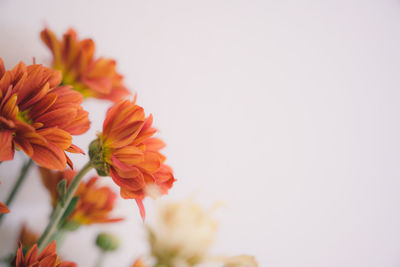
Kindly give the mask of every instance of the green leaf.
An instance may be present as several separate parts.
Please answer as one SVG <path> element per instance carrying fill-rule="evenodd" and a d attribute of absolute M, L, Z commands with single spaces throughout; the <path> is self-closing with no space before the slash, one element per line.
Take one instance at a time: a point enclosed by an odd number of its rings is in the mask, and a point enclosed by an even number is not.
<path fill-rule="evenodd" d="M 63 207 L 64 207 L 66 198 L 66 193 L 67 189 L 66 187 L 67 181 L 66 179 L 62 179 L 57 185 L 57 190 L 59 198 L 60 206 Z"/>
<path fill-rule="evenodd" d="M 74 196 L 76 197 L 73 197 L 70 203 L 66 209 L 60 221 L 60 225 L 62 225 L 62 224 L 67 217 L 73 212 L 78 202 L 79 198 L 79 196 Z"/>
<path fill-rule="evenodd" d="M 78 228 L 82 225 L 72 220 L 70 221 L 66 220 L 62 226 L 61 229 L 69 231 L 74 231 L 78 229 Z"/>

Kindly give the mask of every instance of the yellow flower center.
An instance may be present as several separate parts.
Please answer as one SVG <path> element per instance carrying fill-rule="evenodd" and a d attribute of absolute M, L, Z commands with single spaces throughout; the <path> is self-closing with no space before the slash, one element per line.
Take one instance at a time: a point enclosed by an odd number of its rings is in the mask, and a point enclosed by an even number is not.
<path fill-rule="evenodd" d="M 32 124 L 32 121 L 29 116 L 29 110 L 26 110 L 18 112 L 17 119 L 23 122 L 28 124 Z"/>

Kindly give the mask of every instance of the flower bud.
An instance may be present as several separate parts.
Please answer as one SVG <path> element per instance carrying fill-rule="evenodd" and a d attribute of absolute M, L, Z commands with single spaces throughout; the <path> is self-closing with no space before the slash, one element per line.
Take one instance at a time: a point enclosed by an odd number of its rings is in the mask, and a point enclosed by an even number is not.
<path fill-rule="evenodd" d="M 96 170 L 99 176 L 109 176 L 109 166 L 104 160 L 104 154 L 102 142 L 99 138 L 90 143 L 89 148 L 89 154 L 90 160 L 93 166 Z"/>
<path fill-rule="evenodd" d="M 111 234 L 105 233 L 99 233 L 96 239 L 96 244 L 101 250 L 105 252 L 109 251 L 113 251 L 117 250 L 120 244 L 120 242 L 119 238 Z"/>

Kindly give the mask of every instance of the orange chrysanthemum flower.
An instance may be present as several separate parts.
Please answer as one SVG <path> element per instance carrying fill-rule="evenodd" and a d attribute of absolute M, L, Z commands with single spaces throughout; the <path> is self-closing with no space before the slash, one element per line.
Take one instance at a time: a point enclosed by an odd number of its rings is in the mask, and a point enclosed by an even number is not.
<path fill-rule="evenodd" d="M 90 146 L 89 153 L 93 164 L 100 175 L 110 175 L 115 183 L 120 187 L 120 194 L 124 199 L 136 199 L 143 219 L 145 215 L 142 201 L 146 194 L 146 190 L 149 185 L 155 185 L 159 188 L 161 193 L 167 193 L 175 180 L 171 168 L 164 164 L 165 157 L 158 151 L 166 145 L 160 139 L 152 137 L 156 132 L 156 129 L 152 127 L 152 116 L 145 118 L 144 110 L 133 102 L 126 100 L 118 103 L 109 109 L 103 125 L 103 131 L 95 141 Z"/>
<path fill-rule="evenodd" d="M 72 168 L 72 163 L 65 152 L 84 153 L 71 143 L 72 135 L 79 135 L 84 133 L 89 129 L 90 123 L 88 119 L 88 113 L 82 109 L 81 104 L 83 99 L 81 95 L 66 86 L 57 87 L 61 81 L 61 73 L 37 64 L 27 66 L 21 62 L 10 71 L 5 71 L 3 62 L 0 57 L 0 161 L 13 160 L 15 148 L 21 149 L 38 164 L 48 168 L 61 170 L 65 169 L 67 162 Z"/>
<path fill-rule="evenodd" d="M 38 256 L 38 248 L 36 244 L 27 252 L 25 257 L 23 251 L 22 244 L 19 244 L 19 247 L 17 251 L 17 254 L 12 264 L 13 267 L 28 267 L 32 266 L 49 267 L 76 267 L 77 265 L 72 262 L 61 262 L 61 260 L 58 256 L 56 250 L 56 241 L 52 241 Z"/>
<path fill-rule="evenodd" d="M 53 32 L 46 28 L 41 33 L 41 39 L 51 51 L 53 55 L 52 67 L 57 70 L 61 70 L 63 74 L 63 83 L 71 85 L 78 91 L 82 93 L 85 97 L 92 97 L 109 100 L 116 102 L 130 94 L 123 83 L 123 76 L 117 73 L 115 60 L 103 58 L 94 58 L 95 45 L 92 39 L 78 40 L 76 32 L 72 29 L 68 30 L 64 35 L 62 40 L 58 40 Z"/>
<path fill-rule="evenodd" d="M 68 216 L 67 221 L 70 226 L 88 225 L 96 223 L 108 223 L 120 221 L 123 219 L 121 218 L 110 218 L 110 214 L 114 207 L 117 195 L 108 187 L 104 186 L 100 187 L 96 184 L 98 177 L 93 177 L 86 182 L 81 182 L 75 194 L 79 199 L 74 211 Z M 40 171 L 43 183 L 51 195 L 53 209 L 56 205 L 59 197 L 57 189 L 57 185 L 61 180 L 66 179 L 68 186 L 77 173 L 71 170 L 67 170 L 62 172 L 58 171 L 52 171 L 44 168 L 40 168 Z"/>

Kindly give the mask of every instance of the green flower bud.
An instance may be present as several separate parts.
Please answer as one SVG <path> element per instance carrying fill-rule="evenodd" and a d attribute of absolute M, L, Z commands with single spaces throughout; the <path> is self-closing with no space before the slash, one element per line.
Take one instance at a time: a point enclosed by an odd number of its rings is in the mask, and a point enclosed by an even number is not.
<path fill-rule="evenodd" d="M 118 249 L 120 242 L 119 238 L 111 234 L 105 233 L 99 233 L 96 239 L 96 244 L 101 250 L 105 252 L 110 251 L 114 251 Z"/>
<path fill-rule="evenodd" d="M 109 176 L 109 166 L 104 160 L 104 154 L 102 142 L 100 138 L 98 138 L 90 143 L 89 148 L 89 155 L 91 162 L 93 166 L 96 170 L 99 176 Z"/>

